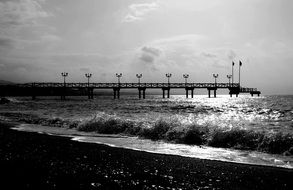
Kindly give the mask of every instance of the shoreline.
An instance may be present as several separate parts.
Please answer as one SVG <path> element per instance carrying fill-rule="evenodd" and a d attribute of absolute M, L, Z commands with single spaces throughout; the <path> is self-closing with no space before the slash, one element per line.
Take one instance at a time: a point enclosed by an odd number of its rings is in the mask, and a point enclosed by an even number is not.
<path fill-rule="evenodd" d="M 105 145 L 118 148 L 121 148 L 150 153 L 169 155 L 175 155 L 185 157 L 216 161 L 221 161 L 230 163 L 254 165 L 278 167 L 289 169 L 293 169 L 292 160 L 281 155 L 277 155 L 254 151 L 245 151 L 234 149 L 229 150 L 224 148 L 220 148 L 205 146 L 197 146 L 195 145 L 191 146 L 184 144 L 161 141 L 153 141 L 149 139 L 146 139 L 133 136 L 128 136 L 113 134 L 102 134 L 91 132 L 78 131 L 75 129 L 71 129 L 60 127 L 45 126 L 36 124 L 31 124 L 17 123 L 16 126 L 11 128 L 18 131 L 31 132 L 35 132 L 41 134 L 69 137 L 74 141 L 89 143 L 93 143 Z M 167 149 L 166 145 L 173 147 Z"/>
<path fill-rule="evenodd" d="M 2 178 L 3 182 L 8 184 L 8 187 L 13 187 L 25 189 L 41 188 L 50 189 L 62 189 L 66 188 L 81 189 L 173 189 L 201 189 L 199 188 L 216 189 L 292 189 L 293 185 L 292 179 L 293 171 L 289 169 L 279 168 L 267 166 L 251 165 L 199 159 L 172 155 L 158 154 L 107 146 L 99 144 L 71 141 L 70 138 L 54 136 L 29 132 L 22 132 L 9 129 L 14 124 L 0 122 L 0 137 L 1 141 L 0 148 L 1 158 L 0 162 Z"/>

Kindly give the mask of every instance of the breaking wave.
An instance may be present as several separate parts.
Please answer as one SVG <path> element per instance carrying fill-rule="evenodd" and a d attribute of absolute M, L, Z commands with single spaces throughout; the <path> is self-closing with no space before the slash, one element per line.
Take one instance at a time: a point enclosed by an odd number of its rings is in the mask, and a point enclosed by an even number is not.
<path fill-rule="evenodd" d="M 89 120 L 79 123 L 77 129 L 81 131 L 94 132 L 105 134 L 116 134 L 133 135 L 153 140 L 161 140 L 169 142 L 193 145 L 205 145 L 215 147 L 240 149 L 241 150 L 253 150 L 276 154 L 283 154 L 288 156 L 293 155 L 293 135 L 288 133 L 278 132 L 254 131 L 237 127 L 233 128 L 229 127 L 224 128 L 222 127 L 203 125 L 199 125 L 195 123 L 183 123 L 177 118 L 160 118 L 152 123 L 147 123 L 121 119 L 121 118 L 115 116 L 111 116 L 104 114 L 106 115 L 98 115 Z"/>
<path fill-rule="evenodd" d="M 155 141 L 160 140 L 168 142 L 195 145 L 203 145 L 215 147 L 239 149 L 240 150 L 251 150 L 275 154 L 282 154 L 288 156 L 293 156 L 293 134 L 281 132 L 263 131 L 257 131 L 235 127 L 227 126 L 227 127 L 211 125 L 200 125 L 195 122 L 197 121 L 187 122 L 183 121 L 181 117 L 161 117 L 154 121 L 140 121 L 121 118 L 114 115 L 110 115 L 102 113 L 96 115 L 89 119 L 75 121 L 58 118 L 41 118 L 36 115 L 25 114 L 21 113 L 2 113 L 1 116 L 12 120 L 26 123 L 35 124 L 58 127 L 74 128 L 80 131 L 89 132 L 94 132 L 102 134 L 121 134 L 131 136 L 137 136 L 143 138 L 150 139 Z"/>

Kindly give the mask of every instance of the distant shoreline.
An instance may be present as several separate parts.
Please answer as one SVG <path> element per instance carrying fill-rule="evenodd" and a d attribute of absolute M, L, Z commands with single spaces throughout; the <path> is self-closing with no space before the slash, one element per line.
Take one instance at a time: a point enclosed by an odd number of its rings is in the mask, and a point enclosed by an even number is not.
<path fill-rule="evenodd" d="M 59 137 L 35 133 L 15 131 L 10 129 L 14 124 L 4 123 L 0 123 L 0 149 L 1 155 L 0 162 L 2 178 L 4 184 L 11 188 L 32 189 L 32 188 L 61 189 L 67 188 L 76 189 L 153 189 L 161 187 L 165 188 L 186 189 L 202 188 L 229 189 L 293 189 L 293 184 L 292 179 L 293 171 L 287 169 L 263 166 L 257 166 L 196 159 L 177 156 L 155 154 L 118 148 L 95 144 L 76 142 L 72 141 L 65 137 Z"/>

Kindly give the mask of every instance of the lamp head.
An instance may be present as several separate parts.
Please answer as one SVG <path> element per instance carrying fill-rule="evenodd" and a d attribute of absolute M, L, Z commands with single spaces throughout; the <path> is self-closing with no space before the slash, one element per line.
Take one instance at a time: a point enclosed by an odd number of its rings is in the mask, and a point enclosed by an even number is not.
<path fill-rule="evenodd" d="M 68 75 L 68 73 L 67 72 L 63 72 L 60 74 L 64 77 L 67 77 Z"/>
<path fill-rule="evenodd" d="M 189 76 L 189 74 L 183 74 L 183 75 L 184 78 L 188 78 Z"/>
<path fill-rule="evenodd" d="M 171 73 L 167 73 L 166 76 L 167 78 L 168 76 L 168 78 L 172 76 L 172 74 Z"/>
<path fill-rule="evenodd" d="M 91 73 L 87 73 L 84 75 L 88 78 L 89 78 L 93 75 Z"/>

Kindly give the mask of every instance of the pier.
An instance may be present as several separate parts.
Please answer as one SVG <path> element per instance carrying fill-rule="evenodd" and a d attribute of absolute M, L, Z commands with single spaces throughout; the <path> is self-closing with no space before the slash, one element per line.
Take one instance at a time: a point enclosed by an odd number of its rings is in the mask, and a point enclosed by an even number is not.
<path fill-rule="evenodd" d="M 228 89 L 230 97 L 235 94 L 237 98 L 240 93 L 246 93 L 259 96 L 262 93 L 255 88 L 247 88 L 241 87 L 239 83 L 172 83 L 108 83 L 62 83 L 28 83 L 18 84 L 0 85 L 0 97 L 11 96 L 31 96 L 33 100 L 38 96 L 60 96 L 63 101 L 67 96 L 87 96 L 89 100 L 94 98 L 94 90 L 103 89 L 113 89 L 113 99 L 120 99 L 120 91 L 124 89 L 138 89 L 138 99 L 146 99 L 146 89 L 162 89 L 162 98 L 170 98 L 171 90 L 174 89 L 181 89 L 185 90 L 186 98 L 189 98 L 189 91 L 191 98 L 193 98 L 195 89 L 207 89 L 207 93 L 209 98 L 217 96 L 217 89 Z"/>

